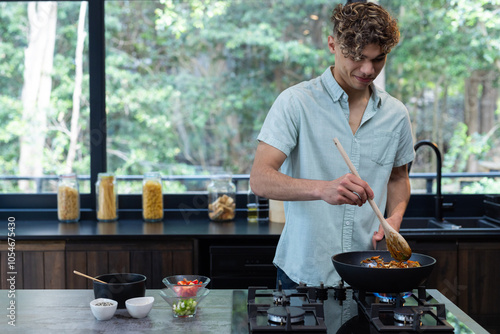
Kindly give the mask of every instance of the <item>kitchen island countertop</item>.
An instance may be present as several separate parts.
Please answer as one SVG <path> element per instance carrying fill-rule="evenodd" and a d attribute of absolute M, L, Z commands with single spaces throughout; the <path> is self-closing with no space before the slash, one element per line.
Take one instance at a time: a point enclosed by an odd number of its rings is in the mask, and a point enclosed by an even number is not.
<path fill-rule="evenodd" d="M 158 290 L 147 290 L 145 295 L 155 297 L 153 308 L 147 317 L 140 319 L 131 318 L 126 309 L 118 309 L 113 318 L 107 321 L 99 321 L 95 319 L 88 304 L 94 299 L 94 290 L 83 290 L 15 290 L 15 298 L 9 298 L 9 290 L 0 290 L 0 303 L 3 313 L 0 329 L 0 333 L 35 333 L 39 334 L 50 333 L 117 333 L 121 334 L 136 333 L 183 333 L 200 334 L 213 333 L 222 334 L 231 332 L 232 290 L 211 290 L 208 296 L 200 304 L 195 317 L 186 319 L 174 318 L 170 307 L 161 297 Z M 9 310 L 11 301 L 15 301 L 15 309 Z M 9 324 L 13 319 L 15 326 Z"/>
<path fill-rule="evenodd" d="M 159 290 L 147 290 L 146 295 L 155 297 L 154 307 L 146 318 L 138 319 L 131 318 L 126 309 L 119 309 L 113 318 L 107 321 L 99 321 L 95 319 L 91 312 L 89 304 L 94 298 L 93 290 L 48 290 L 0 290 L 0 304 L 5 315 L 0 325 L 0 333 L 69 333 L 73 334 L 82 333 L 117 333 L 121 334 L 134 333 L 186 333 L 195 334 L 199 333 L 208 334 L 213 333 L 220 334 L 231 333 L 236 329 L 232 327 L 233 290 L 211 290 L 209 295 L 200 305 L 194 318 L 185 319 L 173 318 L 170 306 L 159 295 Z M 487 332 L 436 290 L 429 290 L 439 302 L 444 303 L 448 309 L 474 333 L 482 334 Z M 14 309 L 9 305 L 15 305 Z"/>

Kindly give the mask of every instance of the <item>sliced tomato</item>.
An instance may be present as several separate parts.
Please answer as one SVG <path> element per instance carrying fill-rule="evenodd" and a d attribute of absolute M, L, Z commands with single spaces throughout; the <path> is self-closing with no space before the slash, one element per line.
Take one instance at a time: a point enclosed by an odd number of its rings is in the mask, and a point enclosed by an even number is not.
<path fill-rule="evenodd" d="M 182 297 L 191 297 L 196 296 L 198 290 L 201 286 L 202 282 L 196 279 L 191 281 L 189 281 L 185 278 L 182 280 L 177 282 L 178 286 L 174 287 L 173 288 L 177 295 L 177 296 Z"/>
<path fill-rule="evenodd" d="M 179 285 L 181 286 L 177 286 L 173 287 L 174 290 L 177 296 L 182 297 L 192 297 L 196 296 L 197 292 L 200 287 L 201 286 L 193 286 Z"/>

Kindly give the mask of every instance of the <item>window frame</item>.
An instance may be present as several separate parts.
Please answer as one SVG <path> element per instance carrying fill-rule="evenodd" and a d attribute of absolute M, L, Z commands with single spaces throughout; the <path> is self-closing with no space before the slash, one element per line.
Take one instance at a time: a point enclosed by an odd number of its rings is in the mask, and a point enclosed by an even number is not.
<path fill-rule="evenodd" d="M 96 192 L 94 185 L 97 180 L 98 173 L 107 172 L 106 141 L 107 137 L 106 118 L 105 33 L 105 2 L 110 0 L 86 0 L 88 4 L 88 24 L 89 62 L 90 146 L 90 193 L 80 194 L 82 220 L 95 220 Z M 12 216 L 29 221 L 57 219 L 57 194 L 0 194 L 0 215 L 1 219 Z M 164 194 L 165 212 L 185 212 L 206 211 L 202 204 L 205 193 L 201 192 L 194 194 Z M 466 195 L 458 194 L 446 194 L 445 202 L 455 202 L 455 211 L 447 216 L 460 216 L 465 214 L 465 208 L 469 206 L 468 216 L 479 216 L 482 208 L 482 204 L 485 194 Z M 433 203 L 435 199 L 435 194 L 412 194 L 406 216 L 419 216 L 426 217 L 433 216 Z M 119 219 L 141 219 L 141 195 L 125 195 L 119 194 Z M 237 211 L 241 216 L 244 212 L 244 206 L 246 199 L 246 195 L 242 193 L 237 193 Z M 81 0 L 55 0 L 59 2 L 81 2 Z M 239 175 L 238 178 L 245 179 L 249 175 Z M 23 2 L 32 2 L 38 0 L 23 0 Z M 11 0 L 0 0 L 9 2 Z"/>
<path fill-rule="evenodd" d="M 90 120 L 89 126 L 90 136 L 90 193 L 80 195 L 80 199 L 82 211 L 82 218 L 87 217 L 86 211 L 95 211 L 96 204 L 95 197 L 95 187 L 91 186 L 96 183 L 98 173 L 106 172 L 106 141 L 107 135 L 105 105 L 105 25 L 104 0 L 85 0 L 88 4 L 88 11 L 89 75 L 89 98 Z M 0 194 L 0 215 L 20 215 L 25 219 L 39 219 L 46 216 L 48 212 L 57 219 L 57 194 L 24 194 Z M 59 2 L 82 2 L 82 0 L 55 0 Z M 22 0 L 22 2 L 38 2 L 51 0 Z"/>

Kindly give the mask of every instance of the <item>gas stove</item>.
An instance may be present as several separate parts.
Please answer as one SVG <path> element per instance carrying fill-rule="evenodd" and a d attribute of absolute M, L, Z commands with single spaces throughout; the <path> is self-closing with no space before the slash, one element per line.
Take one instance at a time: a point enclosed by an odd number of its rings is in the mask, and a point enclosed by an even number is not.
<path fill-rule="evenodd" d="M 236 290 L 233 294 L 233 308 L 232 333 L 327 333 L 331 334 L 384 333 L 454 333 L 454 328 L 446 318 L 451 318 L 460 328 L 468 327 L 447 310 L 444 304 L 439 302 L 423 287 L 401 294 L 376 294 L 345 288 L 342 282 L 336 287 L 312 287 L 300 285 L 294 290 L 270 289 L 263 287 L 249 287 L 247 291 L 243 290 Z"/>
<path fill-rule="evenodd" d="M 365 318 L 378 332 L 382 333 L 387 332 L 426 333 L 454 333 L 454 328 L 446 321 L 446 309 L 444 304 L 432 301 L 432 297 L 427 293 L 424 287 L 419 287 L 417 291 L 404 293 L 390 294 L 366 293 L 362 291 L 356 291 L 353 295 L 358 307 L 358 314 Z"/>
<path fill-rule="evenodd" d="M 327 333 L 327 328 L 324 322 L 324 316 L 323 301 L 327 299 L 327 289 L 323 287 L 316 289 L 303 286 L 299 286 L 296 290 L 264 290 L 258 287 L 249 287 L 248 292 L 248 324 L 250 333 L 274 333 L 283 331 L 293 333 Z"/>

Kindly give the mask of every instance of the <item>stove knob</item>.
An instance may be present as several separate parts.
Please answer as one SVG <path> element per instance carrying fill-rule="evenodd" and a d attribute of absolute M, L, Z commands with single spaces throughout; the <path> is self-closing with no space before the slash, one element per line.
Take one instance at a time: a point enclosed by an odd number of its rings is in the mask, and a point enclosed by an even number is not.
<path fill-rule="evenodd" d="M 308 292 L 308 288 L 306 284 L 302 282 L 299 282 L 299 284 L 296 288 L 297 292 L 302 293 L 306 293 Z"/>
<path fill-rule="evenodd" d="M 343 281 L 340 281 L 339 285 L 334 287 L 333 286 L 334 292 L 334 299 L 337 300 L 342 301 L 346 300 L 346 290 L 347 290 L 344 286 Z"/>
<path fill-rule="evenodd" d="M 328 299 L 328 288 L 325 287 L 323 282 L 321 282 L 320 287 L 316 288 L 316 296 L 318 300 L 323 301 Z"/>

